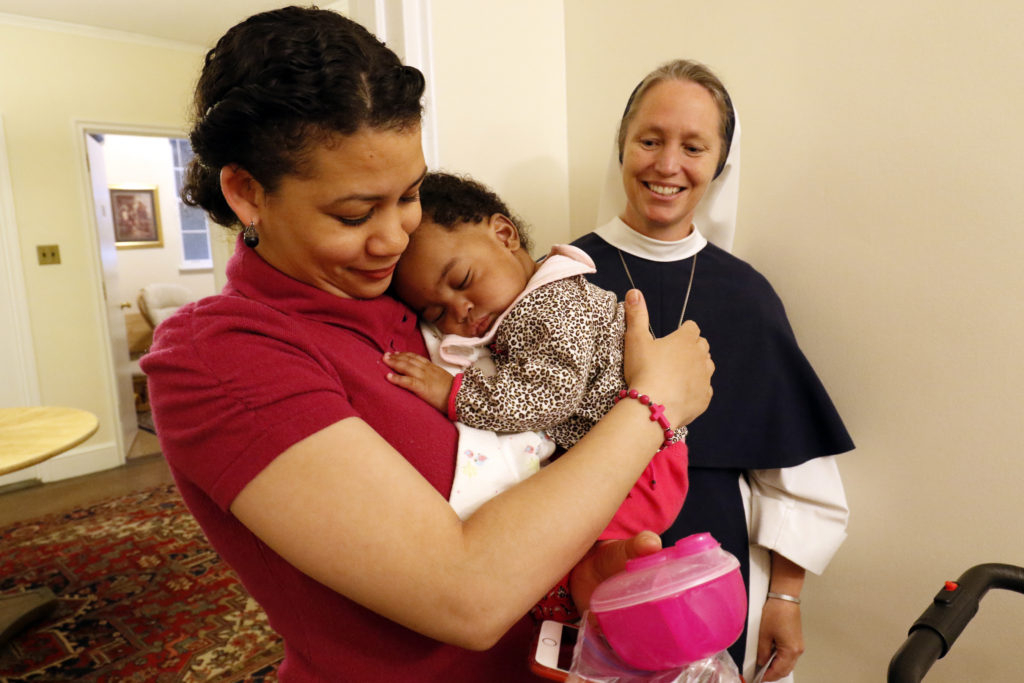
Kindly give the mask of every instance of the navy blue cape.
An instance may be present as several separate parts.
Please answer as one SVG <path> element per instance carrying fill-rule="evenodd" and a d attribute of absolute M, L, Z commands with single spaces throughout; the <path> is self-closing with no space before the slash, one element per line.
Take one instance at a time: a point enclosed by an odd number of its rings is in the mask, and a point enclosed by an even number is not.
<path fill-rule="evenodd" d="M 816 457 L 843 453 L 855 447 L 826 390 L 797 344 L 782 303 L 768 281 L 748 264 L 710 243 L 698 252 L 694 279 L 685 318 L 696 322 L 709 343 L 716 369 L 712 379 L 714 393 L 709 409 L 689 426 L 690 491 L 675 524 L 661 536 L 666 546 L 694 533 L 709 532 L 739 560 L 749 594 L 749 539 L 738 481 L 743 470 L 774 469 L 798 465 Z M 694 257 L 672 262 L 653 261 L 622 252 L 636 287 L 644 293 L 653 330 L 658 337 L 669 334 L 678 326 Z M 593 232 L 572 243 L 592 256 L 598 271 L 588 277 L 593 283 L 622 297 L 631 286 L 617 249 Z M 746 633 L 729 649 L 735 661 L 742 667 Z"/>

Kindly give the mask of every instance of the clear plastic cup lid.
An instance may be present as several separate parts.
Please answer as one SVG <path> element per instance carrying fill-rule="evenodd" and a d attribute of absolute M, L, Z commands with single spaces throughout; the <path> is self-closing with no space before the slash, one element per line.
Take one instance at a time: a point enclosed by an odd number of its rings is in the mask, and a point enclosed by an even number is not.
<path fill-rule="evenodd" d="M 673 546 L 652 555 L 628 561 L 625 571 L 611 577 L 599 585 L 592 595 L 590 609 L 596 612 L 606 612 L 671 597 L 694 587 L 711 581 L 739 568 L 739 561 L 734 556 L 720 548 L 720 544 L 708 533 L 701 533 L 682 539 Z"/>

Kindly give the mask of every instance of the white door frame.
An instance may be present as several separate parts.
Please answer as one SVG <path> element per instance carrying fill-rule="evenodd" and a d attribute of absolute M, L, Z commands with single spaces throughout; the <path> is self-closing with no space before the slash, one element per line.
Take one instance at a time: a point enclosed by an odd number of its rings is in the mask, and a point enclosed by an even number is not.
<path fill-rule="evenodd" d="M 424 153 L 428 168 L 435 168 L 438 163 L 438 144 L 434 110 L 433 65 L 431 22 L 431 0 L 349 0 L 347 15 L 364 26 L 396 53 L 404 63 L 418 68 L 424 75 L 426 82 L 424 97 L 424 112 L 422 124 L 422 137 Z"/>

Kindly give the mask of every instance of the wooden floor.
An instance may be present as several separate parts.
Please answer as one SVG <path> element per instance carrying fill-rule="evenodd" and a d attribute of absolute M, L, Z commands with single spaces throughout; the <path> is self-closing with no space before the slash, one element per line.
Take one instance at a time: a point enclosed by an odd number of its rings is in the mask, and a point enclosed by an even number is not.
<path fill-rule="evenodd" d="M 20 521 L 79 508 L 101 500 L 126 494 L 173 481 L 164 459 L 160 453 L 156 436 L 141 429 L 124 465 L 105 471 L 0 494 L 0 527 Z"/>
<path fill-rule="evenodd" d="M 160 445 L 156 435 L 143 429 L 139 429 L 137 435 L 133 444 L 127 455 L 127 460 L 132 460 L 138 458 L 161 453 Z"/>

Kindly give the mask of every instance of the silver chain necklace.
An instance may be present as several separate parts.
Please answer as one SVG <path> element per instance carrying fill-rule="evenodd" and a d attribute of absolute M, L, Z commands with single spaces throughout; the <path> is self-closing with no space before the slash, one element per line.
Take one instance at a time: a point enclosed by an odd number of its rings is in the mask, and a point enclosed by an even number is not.
<path fill-rule="evenodd" d="M 691 271 L 688 284 L 685 295 L 683 307 L 677 324 L 677 328 L 682 325 L 690 296 L 694 279 L 697 257 L 697 253 L 694 253 L 691 267 Z M 637 289 L 621 250 L 617 248 L 616 249 L 623 267 L 632 288 Z M 656 337 L 652 326 L 649 325 L 652 337 Z"/>

